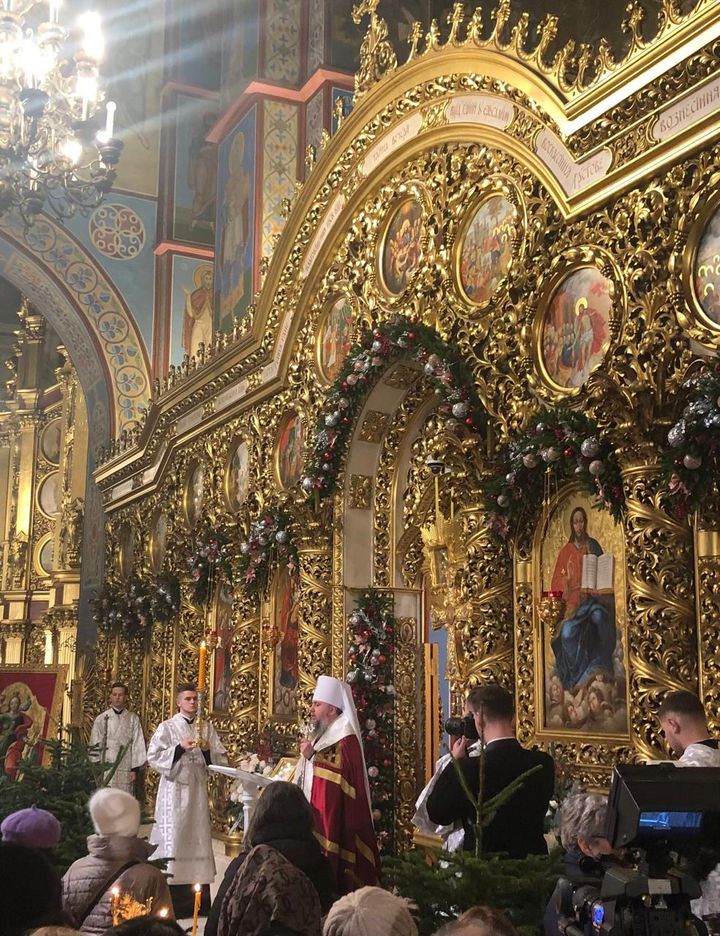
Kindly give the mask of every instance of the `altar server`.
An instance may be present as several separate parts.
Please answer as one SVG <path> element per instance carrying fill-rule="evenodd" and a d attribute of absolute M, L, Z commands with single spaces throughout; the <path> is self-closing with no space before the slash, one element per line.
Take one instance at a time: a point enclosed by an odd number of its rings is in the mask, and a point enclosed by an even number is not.
<path fill-rule="evenodd" d="M 227 764 L 226 752 L 212 724 L 205 722 L 200 733 L 196 722 L 198 707 L 198 691 L 192 683 L 178 685 L 176 700 L 178 714 L 160 724 L 151 739 L 148 749 L 148 765 L 161 775 L 156 801 L 155 820 L 150 842 L 158 846 L 154 858 L 171 858 L 167 865 L 176 913 L 180 912 L 176 902 L 178 885 L 183 892 L 191 893 L 188 886 L 197 883 L 208 885 L 214 881 L 216 870 L 212 846 L 210 814 L 207 789 L 208 764 Z"/>
<path fill-rule="evenodd" d="M 117 682 L 112 685 L 110 692 L 110 707 L 95 719 L 90 737 L 90 746 L 96 749 L 90 753 L 94 759 L 98 759 L 109 765 L 115 764 L 122 747 L 122 756 L 114 772 L 105 785 L 134 795 L 138 772 L 146 763 L 146 748 L 142 729 L 138 715 L 126 708 L 128 690 L 124 684 Z"/>

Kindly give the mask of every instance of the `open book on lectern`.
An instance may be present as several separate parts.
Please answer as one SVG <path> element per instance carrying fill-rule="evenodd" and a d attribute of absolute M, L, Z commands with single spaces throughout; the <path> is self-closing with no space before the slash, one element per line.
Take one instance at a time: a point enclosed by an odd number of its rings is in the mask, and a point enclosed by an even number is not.
<path fill-rule="evenodd" d="M 614 581 L 614 557 L 610 554 L 603 554 L 599 556 L 587 553 L 583 558 L 581 578 L 581 589 L 609 593 L 613 591 Z"/>

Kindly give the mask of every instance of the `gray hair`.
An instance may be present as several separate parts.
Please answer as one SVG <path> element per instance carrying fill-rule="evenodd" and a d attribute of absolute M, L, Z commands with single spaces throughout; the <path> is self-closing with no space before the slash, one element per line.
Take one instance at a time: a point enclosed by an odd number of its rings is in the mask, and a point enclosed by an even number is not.
<path fill-rule="evenodd" d="M 563 803 L 560 812 L 560 835 L 563 848 L 568 851 L 578 848 L 578 838 L 605 837 L 608 811 L 608 802 L 607 797 L 597 794 L 577 793 L 567 797 Z"/>
<path fill-rule="evenodd" d="M 323 928 L 323 936 L 418 936 L 418 931 L 414 920 L 410 912 L 408 901 L 379 887 L 365 886 L 342 897 L 334 903 L 326 917 Z"/>

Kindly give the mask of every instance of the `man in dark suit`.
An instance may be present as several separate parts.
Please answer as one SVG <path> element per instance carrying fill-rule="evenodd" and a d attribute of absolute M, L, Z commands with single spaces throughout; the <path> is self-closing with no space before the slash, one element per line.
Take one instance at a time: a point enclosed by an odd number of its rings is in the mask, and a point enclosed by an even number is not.
<path fill-rule="evenodd" d="M 548 853 L 543 831 L 545 814 L 554 789 L 555 772 L 553 759 L 545 752 L 524 749 L 516 739 L 514 707 L 511 694 L 497 684 L 472 688 L 467 698 L 466 711 L 473 715 L 478 732 L 485 742 L 483 801 L 487 802 L 525 772 L 537 766 L 541 767 L 526 780 L 505 805 L 500 807 L 492 820 L 483 830 L 483 851 L 488 852 L 503 852 L 514 858 Z M 460 819 L 465 829 L 464 849 L 474 851 L 475 839 L 474 831 L 475 809 L 464 792 L 457 773 L 457 765 L 461 768 L 475 797 L 478 793 L 481 757 L 467 757 L 467 749 L 472 739 L 460 738 L 452 746 L 452 757 L 458 763 L 449 763 L 437 780 L 427 802 L 427 812 L 430 819 L 440 825 L 448 825 Z"/>

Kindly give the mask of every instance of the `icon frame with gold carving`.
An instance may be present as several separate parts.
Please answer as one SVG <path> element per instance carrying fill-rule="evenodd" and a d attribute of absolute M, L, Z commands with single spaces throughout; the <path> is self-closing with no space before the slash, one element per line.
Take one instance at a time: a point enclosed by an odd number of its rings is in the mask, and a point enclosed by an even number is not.
<path fill-rule="evenodd" d="M 306 422 L 304 415 L 299 409 L 291 408 L 285 412 L 280 420 L 276 438 L 274 458 L 274 469 L 275 479 L 279 489 L 284 492 L 290 492 L 298 486 L 303 475 Z M 292 426 L 300 426 L 300 432 L 291 438 L 289 434 Z M 288 465 L 289 451 L 291 458 L 291 473 L 288 475 Z"/>
<path fill-rule="evenodd" d="M 196 526 L 200 518 L 205 497 L 205 487 L 206 467 L 201 460 L 193 460 L 186 471 L 185 482 L 183 492 L 183 512 L 186 525 L 191 529 Z"/>
<path fill-rule="evenodd" d="M 720 348 L 720 183 L 710 194 L 705 190 L 696 194 L 691 201 L 687 215 L 688 237 L 680 262 L 680 269 L 684 301 L 678 315 L 680 323 L 692 337 L 706 347 L 716 349 Z M 711 258 L 718 261 L 713 265 L 716 271 L 714 283 L 705 283 L 703 287 L 699 282 L 699 270 L 708 264 L 701 264 L 701 260 L 705 259 L 705 240 L 711 232 L 717 249 Z M 711 314 L 703 303 L 702 289 L 707 290 L 711 284 L 716 297 L 716 318 Z M 675 268 L 677 258 L 673 257 L 673 264 Z M 710 232 L 714 224 L 715 230 Z"/>
<path fill-rule="evenodd" d="M 482 184 L 480 193 L 474 198 L 466 216 L 461 223 L 453 249 L 453 269 L 456 289 L 462 301 L 477 315 L 503 298 L 513 266 L 521 260 L 525 249 L 527 217 L 524 199 L 514 182 L 502 176 L 488 177 Z M 478 219 L 491 203 L 499 199 L 510 205 L 513 210 L 512 220 L 503 219 L 501 224 L 489 230 L 483 230 L 484 239 L 492 238 L 486 249 L 477 244 L 476 256 L 483 259 L 482 273 L 495 283 L 488 293 L 481 298 L 471 295 L 464 277 L 465 255 L 471 237 L 480 233 L 475 230 Z M 506 237 L 503 253 L 499 259 L 503 261 L 505 249 L 510 248 L 506 262 L 498 264 L 493 257 L 494 251 L 490 249 L 495 240 L 501 245 Z M 504 230 L 508 226 L 513 230 Z M 491 259 L 486 260 L 488 253 Z"/>
<path fill-rule="evenodd" d="M 531 382 L 545 399 L 553 402 L 577 396 L 595 371 L 602 367 L 621 332 L 627 305 L 626 290 L 622 276 L 615 262 L 605 250 L 599 247 L 582 247 L 562 254 L 555 258 L 547 275 L 531 328 L 529 341 L 524 342 L 531 352 L 534 366 Z M 568 301 L 573 307 L 568 312 Z"/>
<path fill-rule="evenodd" d="M 377 283 L 388 305 L 400 304 L 418 276 L 428 249 L 427 219 L 430 213 L 430 201 L 425 186 L 417 181 L 405 186 L 387 206 L 377 241 L 375 265 Z M 397 256 L 401 252 L 405 254 L 404 269 L 390 282 L 387 267 L 393 255 Z"/>
<path fill-rule="evenodd" d="M 535 740 L 540 743 L 550 740 L 577 738 L 624 744 L 630 741 L 630 686 L 625 539 L 623 525 L 615 523 L 609 513 L 592 509 L 592 498 L 575 483 L 563 487 L 550 502 L 546 513 L 538 523 L 533 541 L 534 679 Z M 554 634 L 541 620 L 544 595 L 564 593 Z M 579 648 L 594 647 L 592 658 L 581 662 Z M 598 639 L 587 641 L 586 636 L 594 628 Z M 605 572 L 601 571 L 600 556 L 605 556 Z M 603 573 L 610 586 L 601 588 Z M 595 588 L 591 587 L 592 571 L 596 574 Z M 582 669 L 580 680 L 573 682 Z"/>
<path fill-rule="evenodd" d="M 342 369 L 343 365 L 354 342 L 358 323 L 357 304 L 348 292 L 340 290 L 333 292 L 323 305 L 318 324 L 315 342 L 315 354 L 317 370 L 323 382 L 328 386 L 333 384 Z M 328 331 L 337 308 L 341 305 L 352 313 L 348 319 L 347 313 L 339 320 L 338 325 L 343 321 L 347 324 L 347 328 L 338 332 L 336 328 L 330 336 Z M 333 340 L 334 350 L 336 359 L 332 368 L 328 366 L 326 350 L 331 336 Z M 338 341 L 341 342 L 339 355 L 337 347 Z"/>

